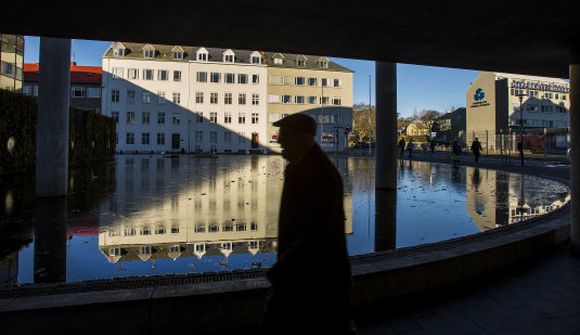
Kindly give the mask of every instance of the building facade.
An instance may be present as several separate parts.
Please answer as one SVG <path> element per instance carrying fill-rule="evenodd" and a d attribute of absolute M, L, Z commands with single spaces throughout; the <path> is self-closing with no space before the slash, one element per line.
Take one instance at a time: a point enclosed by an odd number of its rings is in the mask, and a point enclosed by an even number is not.
<path fill-rule="evenodd" d="M 19 92 L 21 90 L 23 82 L 24 43 L 24 37 L 20 35 L 16 35 L 0 34 L 0 89 L 2 89 Z"/>
<path fill-rule="evenodd" d="M 102 68 L 95 66 L 80 66 L 73 63 L 70 68 L 71 72 L 70 83 L 71 88 L 70 97 L 70 106 L 82 110 L 91 110 L 101 113 Z M 39 63 L 30 64 L 28 63 L 24 65 L 24 84 L 22 90 L 23 94 L 31 96 L 38 96 L 38 87 Z"/>
<path fill-rule="evenodd" d="M 343 142 L 329 141 L 330 133 L 342 135 L 352 124 L 352 71 L 341 67 L 323 57 L 302 56 L 306 61 L 294 61 L 298 56 L 283 54 L 293 59 L 292 63 L 279 64 L 274 60 L 281 55 L 254 51 L 196 47 L 114 42 L 103 57 L 103 92 L 102 99 L 103 113 L 117 119 L 117 152 L 206 152 L 235 153 L 265 153 L 279 148 L 277 141 L 277 130 L 273 130 L 272 123 L 289 113 L 308 112 L 323 124 L 317 137 L 324 149 L 333 150 L 338 146 L 343 149 Z M 286 78 L 288 85 L 283 81 L 279 84 L 273 77 Z"/>
<path fill-rule="evenodd" d="M 545 129 L 565 130 L 569 127 L 570 91 L 569 83 L 562 79 L 489 72 L 481 72 L 468 89 L 466 93 L 466 142 L 471 143 L 476 136 L 492 150 L 499 150 L 500 139 L 497 135 L 507 135 L 513 137 L 515 142 L 522 131 L 528 136 L 545 133 Z M 523 120 L 523 130 L 521 125 Z"/>
<path fill-rule="evenodd" d="M 342 151 L 348 146 L 348 133 L 352 130 L 353 106 L 352 100 L 353 84 L 353 71 L 332 62 L 327 57 L 282 53 L 265 53 L 268 67 L 268 120 L 267 127 L 270 150 L 277 152 L 281 149 L 277 140 L 279 129 L 271 124 L 288 115 L 298 113 L 304 113 L 313 117 L 317 123 L 317 129 L 316 140 L 324 151 Z"/>

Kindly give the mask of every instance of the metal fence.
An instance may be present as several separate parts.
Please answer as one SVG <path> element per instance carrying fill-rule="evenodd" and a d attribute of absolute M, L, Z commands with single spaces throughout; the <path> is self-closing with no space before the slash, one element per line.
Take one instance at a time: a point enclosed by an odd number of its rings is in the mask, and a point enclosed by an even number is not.
<path fill-rule="evenodd" d="M 537 154 L 564 155 L 569 147 L 569 136 L 568 129 L 556 128 L 535 128 L 526 130 L 523 136 L 524 150 L 525 152 Z M 472 143 L 476 137 L 481 144 L 484 154 L 493 154 L 508 155 L 518 152 L 518 144 L 521 140 L 520 132 L 514 130 L 506 133 L 502 133 L 496 134 L 490 131 L 468 132 L 463 134 L 459 139 L 464 149 L 470 151 Z"/>

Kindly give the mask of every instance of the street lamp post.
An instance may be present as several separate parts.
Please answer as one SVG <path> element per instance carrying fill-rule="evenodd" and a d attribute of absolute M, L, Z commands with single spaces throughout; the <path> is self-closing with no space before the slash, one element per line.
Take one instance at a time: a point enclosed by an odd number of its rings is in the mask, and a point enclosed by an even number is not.
<path fill-rule="evenodd" d="M 523 98 L 525 94 L 526 93 L 522 92 L 518 95 L 520 106 L 520 149 L 520 154 L 519 152 L 521 162 L 521 166 L 524 167 L 524 129 L 523 108 Z"/>

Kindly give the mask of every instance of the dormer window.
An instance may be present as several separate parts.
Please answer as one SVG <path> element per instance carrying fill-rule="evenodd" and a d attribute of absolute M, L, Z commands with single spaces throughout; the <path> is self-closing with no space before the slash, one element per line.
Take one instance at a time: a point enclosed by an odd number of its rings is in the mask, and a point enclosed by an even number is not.
<path fill-rule="evenodd" d="M 207 50 L 205 48 L 201 48 L 197 51 L 196 56 L 196 60 L 199 61 L 208 61 L 209 57 Z"/>
<path fill-rule="evenodd" d="M 328 68 L 329 64 L 329 62 L 327 58 L 322 58 L 318 61 L 320 68 Z"/>
<path fill-rule="evenodd" d="M 235 63 L 236 57 L 235 58 L 235 53 L 231 50 L 226 50 L 223 55 L 223 62 L 228 63 Z"/>
<path fill-rule="evenodd" d="M 262 58 L 260 53 L 258 52 L 253 52 L 250 58 L 251 64 L 261 64 L 262 62 Z"/>
<path fill-rule="evenodd" d="M 125 55 L 125 50 L 126 49 L 118 47 L 120 48 L 114 48 L 113 51 L 114 56 L 119 57 L 124 57 Z"/>
<path fill-rule="evenodd" d="M 305 56 L 301 55 L 300 55 L 296 57 L 296 65 L 299 67 L 306 67 L 307 62 L 307 58 Z"/>
<path fill-rule="evenodd" d="M 156 52 L 155 48 L 154 48 L 149 44 L 143 48 L 143 54 L 144 58 L 146 58 L 150 59 L 155 58 Z"/>
<path fill-rule="evenodd" d="M 184 56 L 184 51 L 181 47 L 177 46 L 172 49 L 172 55 L 174 60 L 183 60 Z"/>
<path fill-rule="evenodd" d="M 284 56 L 282 54 L 276 53 L 278 54 L 273 55 L 273 63 L 276 65 L 282 65 L 284 62 Z"/>

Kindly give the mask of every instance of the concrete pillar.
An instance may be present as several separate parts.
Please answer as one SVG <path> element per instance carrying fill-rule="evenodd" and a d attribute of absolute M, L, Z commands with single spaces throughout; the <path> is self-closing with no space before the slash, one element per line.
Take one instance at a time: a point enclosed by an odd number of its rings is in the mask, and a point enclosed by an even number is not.
<path fill-rule="evenodd" d="M 66 197 L 53 197 L 51 198 L 38 198 L 35 204 L 36 208 L 36 221 L 34 225 L 35 242 L 34 243 L 34 283 L 49 283 L 64 282 L 66 278 L 67 250 L 67 201 Z"/>
<path fill-rule="evenodd" d="M 378 187 L 375 191 L 375 233 L 374 248 L 375 252 L 396 249 L 396 212 L 397 190 L 379 189 Z"/>
<path fill-rule="evenodd" d="M 39 87 L 36 135 L 36 196 L 41 197 L 63 196 L 67 194 L 68 158 L 68 136 L 69 114 L 70 84 L 70 57 L 71 43 L 70 39 L 52 38 L 42 37 L 40 43 L 40 54 Z"/>
<path fill-rule="evenodd" d="M 375 189 L 396 190 L 397 186 L 397 117 L 397 84 L 396 63 L 388 63 L 376 62 L 375 76 L 376 84 L 376 166 Z"/>
<path fill-rule="evenodd" d="M 579 88 L 580 84 L 580 59 L 577 58 L 570 66 L 570 135 L 571 159 L 571 165 L 570 169 L 571 179 L 571 241 L 573 249 L 580 253 L 580 114 L 580 92 Z"/>

